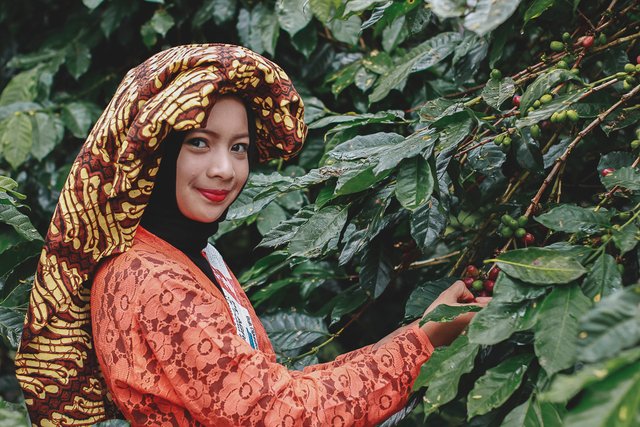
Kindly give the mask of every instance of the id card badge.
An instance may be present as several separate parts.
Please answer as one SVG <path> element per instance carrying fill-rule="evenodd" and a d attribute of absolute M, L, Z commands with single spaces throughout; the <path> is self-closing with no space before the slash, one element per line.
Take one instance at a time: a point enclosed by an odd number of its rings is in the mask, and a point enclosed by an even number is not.
<path fill-rule="evenodd" d="M 220 285 L 231 312 L 238 335 L 244 339 L 253 349 L 258 349 L 258 343 L 254 326 L 248 310 L 239 302 L 240 298 L 237 294 L 233 285 L 234 280 L 224 261 L 218 251 L 209 243 L 202 253 L 206 258 L 212 268 L 214 274 Z"/>

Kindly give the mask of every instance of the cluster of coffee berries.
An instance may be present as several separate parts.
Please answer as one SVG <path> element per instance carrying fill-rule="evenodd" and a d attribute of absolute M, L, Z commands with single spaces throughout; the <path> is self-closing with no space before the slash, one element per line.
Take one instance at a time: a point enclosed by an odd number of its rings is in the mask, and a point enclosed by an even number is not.
<path fill-rule="evenodd" d="M 577 122 L 579 119 L 579 115 L 576 110 L 568 109 L 570 110 L 557 111 L 552 114 L 549 120 L 553 123 L 562 123 L 568 120 L 571 122 Z"/>
<path fill-rule="evenodd" d="M 637 150 L 640 146 L 640 127 L 636 129 L 635 132 L 636 139 L 632 140 L 630 144 L 630 146 L 632 150 Z"/>
<path fill-rule="evenodd" d="M 508 133 L 501 133 L 494 138 L 494 144 L 500 147 L 503 152 L 508 152 L 511 146 L 512 142 L 512 140 Z"/>
<path fill-rule="evenodd" d="M 533 103 L 527 110 L 527 112 L 531 112 L 541 107 L 542 105 L 550 103 L 553 99 L 553 95 L 548 93 L 543 95 L 540 98 L 533 102 Z"/>
<path fill-rule="evenodd" d="M 493 289 L 500 270 L 496 265 L 483 277 L 477 267 L 473 265 L 468 265 L 465 270 L 462 279 L 468 289 L 476 296 L 485 297 L 493 295 Z"/>
<path fill-rule="evenodd" d="M 640 72 L 640 56 L 636 60 L 637 64 L 627 63 L 624 67 L 624 72 L 620 73 L 620 77 L 624 77 L 623 86 L 623 90 L 630 90 L 637 82 L 635 75 Z"/>
<path fill-rule="evenodd" d="M 527 231 L 525 228 L 528 222 L 528 217 L 524 215 L 520 216 L 518 219 L 514 219 L 510 214 L 504 214 L 501 218 L 501 224 L 499 231 L 502 236 L 508 238 L 514 236 L 522 241 L 526 246 L 535 243 L 535 236 Z"/>

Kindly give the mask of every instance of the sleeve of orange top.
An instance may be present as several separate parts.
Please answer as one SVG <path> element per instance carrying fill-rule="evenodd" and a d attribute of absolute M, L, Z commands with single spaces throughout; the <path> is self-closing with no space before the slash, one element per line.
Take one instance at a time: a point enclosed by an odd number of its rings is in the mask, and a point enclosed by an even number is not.
<path fill-rule="evenodd" d="M 261 352 L 253 349 L 235 333 L 235 328 L 224 307 L 224 303 L 195 284 L 168 280 L 150 285 L 146 284 L 140 290 L 138 305 L 138 319 L 145 338 L 153 350 L 156 360 L 148 363 L 158 363 L 169 378 L 187 410 L 196 420 L 208 426 L 267 425 L 373 425 L 393 414 L 404 405 L 421 366 L 429 357 L 433 349 L 426 335 L 416 326 L 411 326 L 371 347 L 368 351 L 355 354 L 340 365 L 308 372 L 290 371 L 282 365 L 272 362 Z"/>

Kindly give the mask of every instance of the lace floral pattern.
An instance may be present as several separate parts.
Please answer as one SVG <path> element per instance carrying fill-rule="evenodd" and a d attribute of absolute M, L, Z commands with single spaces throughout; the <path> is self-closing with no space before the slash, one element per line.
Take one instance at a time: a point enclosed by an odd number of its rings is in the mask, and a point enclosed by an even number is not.
<path fill-rule="evenodd" d="M 95 348 L 107 385 L 116 404 L 133 425 L 222 426 L 357 426 L 374 425 L 400 409 L 404 404 L 421 365 L 434 350 L 425 334 L 414 326 L 378 343 L 341 356 L 333 362 L 308 367 L 302 371 L 291 371 L 276 362 L 274 353 L 265 331 L 243 292 L 241 302 L 249 311 L 256 327 L 260 350 L 255 350 L 237 334 L 227 305 L 220 291 L 180 252 L 143 229 L 139 229 L 132 249 L 101 264 L 93 284 L 91 301 Z"/>

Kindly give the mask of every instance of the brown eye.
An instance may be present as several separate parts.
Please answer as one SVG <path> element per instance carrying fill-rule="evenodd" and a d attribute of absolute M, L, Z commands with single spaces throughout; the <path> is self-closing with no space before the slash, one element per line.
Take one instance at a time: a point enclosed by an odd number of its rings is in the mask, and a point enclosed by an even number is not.
<path fill-rule="evenodd" d="M 234 144 L 231 148 L 232 151 L 237 152 L 244 153 L 248 152 L 249 144 L 243 143 L 236 143 L 238 144 Z"/>
<path fill-rule="evenodd" d="M 204 139 L 200 138 L 193 138 L 184 142 L 184 143 L 194 147 L 197 148 L 204 148 L 207 146 L 207 142 Z"/>

